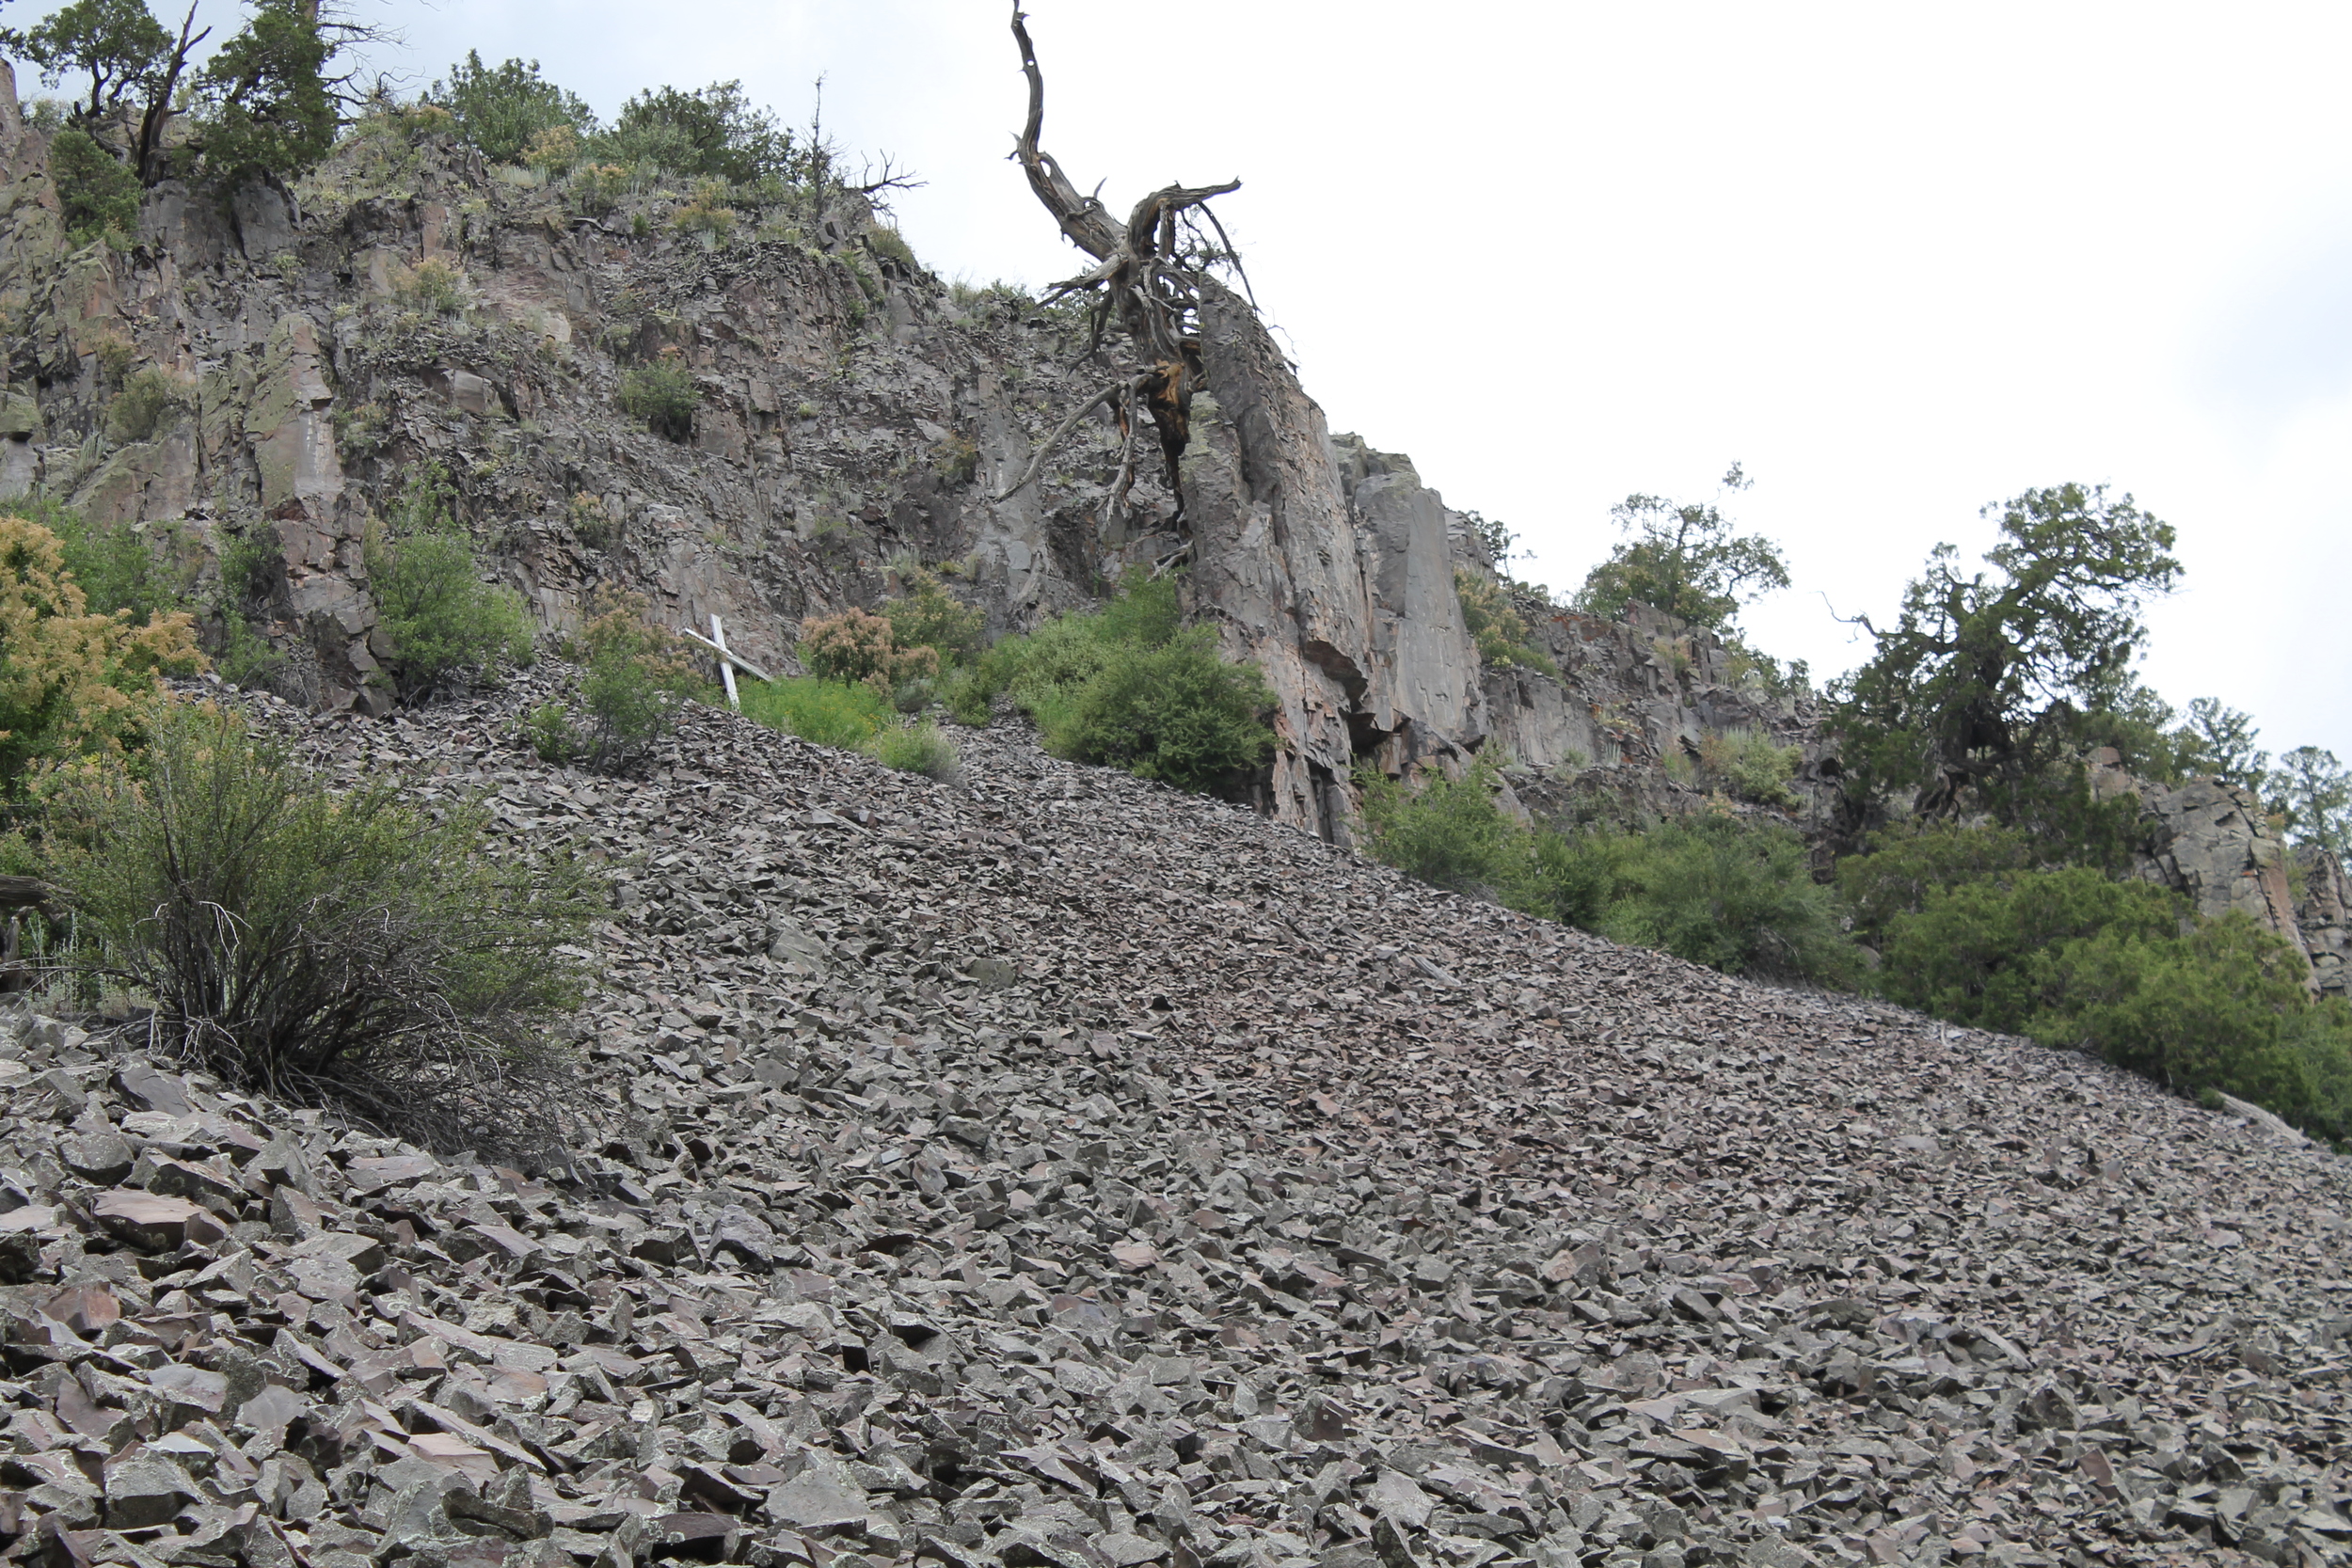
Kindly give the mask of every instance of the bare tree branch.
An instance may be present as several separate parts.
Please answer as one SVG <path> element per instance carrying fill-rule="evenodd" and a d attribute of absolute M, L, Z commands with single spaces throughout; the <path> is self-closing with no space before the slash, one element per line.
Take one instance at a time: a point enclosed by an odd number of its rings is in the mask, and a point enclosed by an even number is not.
<path fill-rule="evenodd" d="M 1106 401 L 1129 389 L 1127 382 L 1114 382 L 1104 386 L 1073 409 L 1057 428 L 1038 446 L 1023 474 L 1011 484 L 990 498 L 993 503 L 1001 503 L 1036 480 L 1049 453 L 1088 414 Z"/>

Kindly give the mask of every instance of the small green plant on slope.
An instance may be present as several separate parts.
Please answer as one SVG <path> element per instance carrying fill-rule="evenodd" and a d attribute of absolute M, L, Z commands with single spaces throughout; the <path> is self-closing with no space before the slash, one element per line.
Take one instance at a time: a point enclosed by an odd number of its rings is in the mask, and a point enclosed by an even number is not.
<path fill-rule="evenodd" d="M 452 514 L 453 495 L 445 471 L 428 465 L 405 484 L 389 525 L 371 525 L 364 546 L 370 583 L 391 651 L 395 689 L 404 702 L 416 702 L 453 680 L 493 680 L 501 664 L 523 665 L 532 661 L 533 636 L 519 594 L 484 581 L 472 546 Z"/>
<path fill-rule="evenodd" d="M 943 668 L 965 662 L 980 650 L 986 619 L 977 609 L 964 605 L 947 593 L 935 575 L 918 568 L 906 576 L 906 595 L 885 602 L 881 612 L 890 625 L 895 646 L 900 649 L 931 648 Z"/>
<path fill-rule="evenodd" d="M 1096 612 L 1062 615 L 1025 636 L 1005 638 L 943 683 L 950 709 L 961 722 L 985 723 L 994 699 L 1005 695 L 1035 721 L 1049 750 L 1073 760 L 1112 765 L 1190 790 L 1215 790 L 1237 784 L 1270 753 L 1274 738 L 1264 717 L 1274 697 L 1255 667 L 1221 660 L 1209 627 L 1183 628 L 1175 581 L 1136 577 Z"/>
<path fill-rule="evenodd" d="M 1851 977 L 1855 956 L 1841 929 L 1834 894 L 1812 880 L 1802 840 L 1787 830 L 1715 815 L 1661 824 L 1640 832 L 1601 827 L 1574 835 L 1515 821 L 1498 804 L 1493 768 L 1483 761 L 1454 779 L 1431 778 L 1411 786 L 1377 777 L 1363 786 L 1364 818 L 1373 853 L 1416 878 L 1456 890 L 1484 894 L 1523 912 L 1580 926 L 1629 943 L 1655 947 L 1728 972 L 1836 984 Z"/>
<path fill-rule="evenodd" d="M 188 388 L 166 370 L 150 365 L 129 374 L 122 388 L 107 406 L 107 436 L 118 444 L 149 441 L 173 422 L 185 405 Z"/>
<path fill-rule="evenodd" d="M 874 756 L 885 766 L 897 770 L 920 774 L 940 783 L 952 783 L 961 777 L 961 757 L 952 739 L 928 720 L 897 725 L 880 731 L 871 742 Z"/>
<path fill-rule="evenodd" d="M 815 744 L 847 750 L 864 749 L 895 719 L 889 700 L 870 684 L 835 681 L 813 677 L 784 677 L 772 682 L 739 681 L 742 712 L 756 721 L 797 736 Z"/>
<path fill-rule="evenodd" d="M 612 770 L 638 759 L 672 732 L 683 703 L 707 695 L 707 689 L 683 639 L 654 621 L 643 595 L 602 587 L 591 600 L 591 616 L 580 636 L 585 668 L 580 691 L 584 722 L 559 701 L 541 705 L 525 721 L 528 734 L 543 760 L 579 763 L 596 770 Z"/>
<path fill-rule="evenodd" d="M 615 402 L 624 413 L 644 421 L 653 433 L 672 441 L 682 442 L 691 438 L 694 413 L 699 404 L 700 393 L 691 372 L 674 346 L 664 348 L 657 361 L 631 368 L 622 375 Z"/>
<path fill-rule="evenodd" d="M 234 717 L 180 704 L 158 727 L 135 768 L 116 761 L 56 774 L 41 791 L 42 855 L 72 914 L 71 961 L 87 980 L 122 986 L 155 1002 L 157 1037 L 168 1050 L 246 1088 L 304 1102 L 336 1104 L 392 1132 L 436 1145 L 544 1157 L 553 1151 L 576 1074 L 545 1031 L 579 997 L 580 974 L 561 949 L 580 936 L 597 906 L 584 863 L 563 856 L 543 863 L 498 862 L 485 852 L 483 813 L 467 808 L 428 815 L 389 781 L 339 796 L 304 772 L 284 750 L 250 736 Z"/>
<path fill-rule="evenodd" d="M 846 683 L 868 682 L 885 693 L 903 682 L 937 673 L 941 662 L 936 648 L 898 645 L 891 620 L 852 607 L 834 615 L 803 621 L 796 651 L 805 668 L 819 678 Z"/>
<path fill-rule="evenodd" d="M 1789 784 L 1803 753 L 1800 746 L 1778 747 L 1767 734 L 1750 728 L 1710 733 L 1700 740 L 1700 765 L 1737 799 L 1788 809 L 1799 803 Z"/>

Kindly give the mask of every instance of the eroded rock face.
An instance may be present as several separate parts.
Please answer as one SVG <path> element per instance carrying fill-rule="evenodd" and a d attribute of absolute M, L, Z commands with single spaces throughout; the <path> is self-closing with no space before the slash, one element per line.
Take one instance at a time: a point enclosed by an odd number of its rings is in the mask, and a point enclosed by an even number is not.
<path fill-rule="evenodd" d="M 2342 996 L 2352 994 L 2352 882 L 2338 858 L 2320 846 L 2301 846 L 2292 852 L 2302 879 L 2303 896 L 2296 909 L 2297 927 L 2313 966 L 2315 981 L 2322 993 Z"/>
<path fill-rule="evenodd" d="M 40 134 L 23 129 L 0 83 L 0 307 L 25 328 L 0 395 L 0 498 L 41 485 L 94 517 L 166 531 L 206 571 L 232 538 L 262 536 L 278 557 L 262 629 L 289 657 L 280 690 L 314 708 L 386 712 L 389 682 L 361 543 L 412 481 L 437 471 L 480 548 L 550 629 L 572 630 L 596 583 L 638 589 L 674 624 L 701 626 L 716 612 L 747 657 L 787 671 L 800 618 L 880 598 L 895 560 L 929 562 L 1002 634 L 1086 603 L 1128 569 L 1189 559 L 1188 606 L 1272 681 L 1281 744 L 1259 800 L 1277 818 L 1344 840 L 1360 768 L 1459 767 L 1478 753 L 1564 775 L 1598 768 L 1647 773 L 1717 727 L 1803 728 L 1730 683 L 1720 645 L 1690 641 L 1673 670 L 1653 650 L 1671 628 L 1538 616 L 1565 681 L 1483 665 L 1464 624 L 1455 574 L 1494 575 L 1475 538 L 1406 459 L 1337 436 L 1249 308 L 1213 287 L 1202 322 L 1207 375 L 1183 470 L 1184 515 L 1147 461 L 1129 514 L 1110 504 L 1120 443 L 1106 413 L 1080 426 L 1030 485 L 996 502 L 1066 410 L 1102 384 L 1077 320 L 999 295 L 960 296 L 866 246 L 867 214 L 842 213 L 828 250 L 744 220 L 724 246 L 674 230 L 661 211 L 585 218 L 524 170 L 494 169 L 442 134 L 391 128 L 354 138 L 294 191 L 219 194 L 164 183 L 147 194 L 136 249 L 67 248 Z M 665 359 L 691 371 L 698 402 L 684 439 L 664 439 L 616 406 L 623 377 Z M 183 394 L 149 439 L 114 440 L 106 412 L 135 368 L 162 369 Z"/>

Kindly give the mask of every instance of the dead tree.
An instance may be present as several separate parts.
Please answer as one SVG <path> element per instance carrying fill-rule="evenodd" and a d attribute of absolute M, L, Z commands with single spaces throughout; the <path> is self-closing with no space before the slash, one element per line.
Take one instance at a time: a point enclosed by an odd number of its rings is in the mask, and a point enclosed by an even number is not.
<path fill-rule="evenodd" d="M 1053 286 L 1043 298 L 1046 305 L 1082 293 L 1094 298 L 1088 354 L 1100 352 L 1108 322 L 1115 316 L 1136 363 L 1087 399 L 1042 444 L 1019 480 L 993 498 L 1001 502 L 1036 479 L 1049 450 L 1089 412 L 1107 401 L 1115 409 L 1122 437 L 1122 458 L 1112 504 L 1123 508 L 1133 474 L 1134 420 L 1138 401 L 1154 426 L 1180 521 L 1184 512 L 1178 463 L 1188 443 L 1191 399 L 1203 375 L 1197 325 L 1201 281 L 1211 266 L 1239 262 L 1208 201 L 1240 187 L 1238 179 L 1209 187 L 1166 186 L 1142 198 L 1122 227 L 1093 195 L 1081 195 L 1054 158 L 1040 148 L 1044 85 L 1023 13 L 1015 4 L 1011 24 L 1028 87 L 1027 117 L 1015 150 L 1031 188 L 1068 239 L 1098 263 L 1089 272 Z M 1217 240 L 1213 245 L 1197 224 L 1204 218 Z"/>

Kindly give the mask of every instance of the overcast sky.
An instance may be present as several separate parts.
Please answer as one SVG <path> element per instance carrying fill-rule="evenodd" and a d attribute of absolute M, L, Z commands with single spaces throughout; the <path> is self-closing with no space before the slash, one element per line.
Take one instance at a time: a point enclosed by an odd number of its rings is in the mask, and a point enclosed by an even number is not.
<path fill-rule="evenodd" d="M 1045 146 L 1119 212 L 1154 184 L 1243 180 L 1220 207 L 1265 306 L 1334 426 L 1410 456 L 1449 502 L 1506 520 L 1536 552 L 1521 574 L 1571 589 L 1612 542 L 1609 506 L 1633 489 L 1703 499 L 1734 459 L 1755 481 L 1726 510 L 1785 546 L 1797 586 L 1749 611 L 1754 641 L 1832 673 L 1863 652 L 1831 612 L 1888 614 L 1934 542 L 1985 545 L 1984 503 L 2064 480 L 2108 483 L 2179 528 L 2185 588 L 2154 610 L 2151 682 L 2175 705 L 2207 694 L 2253 711 L 2272 750 L 2317 742 L 2352 760 L 2352 687 L 2344 680 L 2352 484 L 2352 12 L 2342 4 L 1889 6 L 1194 0 L 1178 8 L 1030 0 L 1031 24 L 1048 82 Z M 902 229 L 924 261 L 946 276 L 1048 282 L 1077 267 L 1005 155 L 1024 105 L 1006 6 L 993 0 L 357 1 L 407 40 L 382 58 L 420 87 L 464 51 L 529 57 L 607 115 L 636 87 L 734 78 L 797 122 L 823 71 L 827 125 L 850 147 L 892 152 L 930 182 L 897 203 Z"/>

